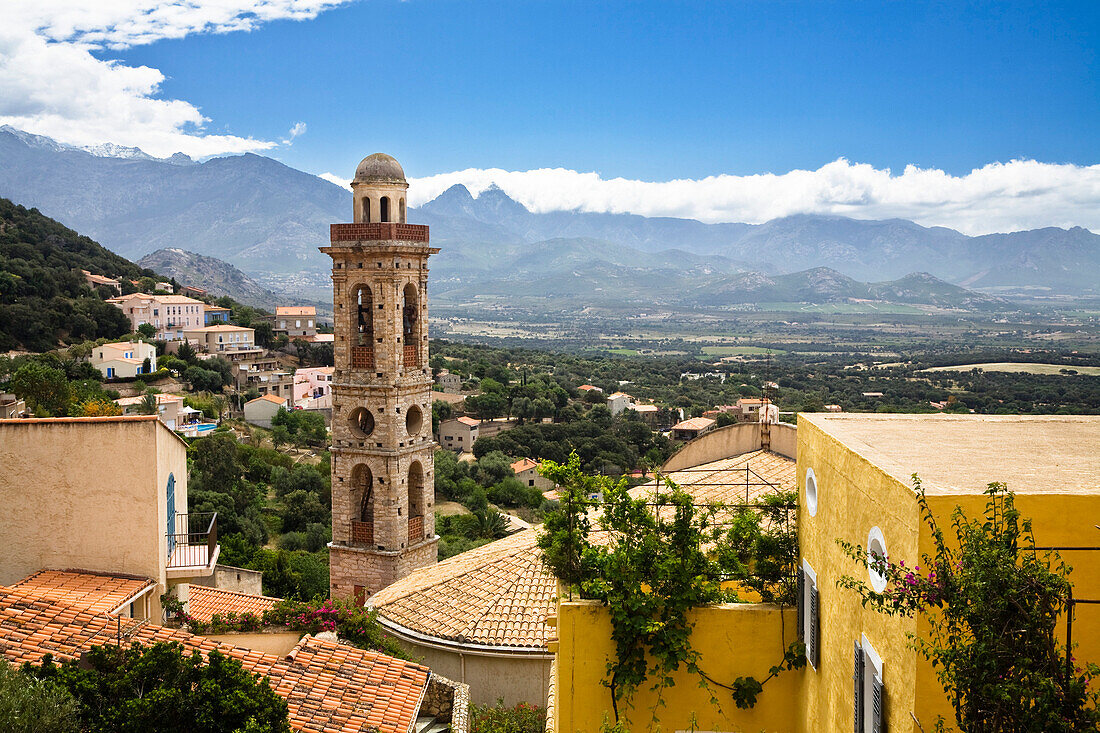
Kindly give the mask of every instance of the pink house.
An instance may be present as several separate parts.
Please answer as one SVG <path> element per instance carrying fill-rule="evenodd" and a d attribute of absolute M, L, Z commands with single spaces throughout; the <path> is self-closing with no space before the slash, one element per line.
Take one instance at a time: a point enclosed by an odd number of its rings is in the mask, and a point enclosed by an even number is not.
<path fill-rule="evenodd" d="M 331 391 L 334 367 L 324 367 L 300 368 L 294 372 L 293 401 L 295 406 L 314 408 L 332 407 L 332 395 Z"/>

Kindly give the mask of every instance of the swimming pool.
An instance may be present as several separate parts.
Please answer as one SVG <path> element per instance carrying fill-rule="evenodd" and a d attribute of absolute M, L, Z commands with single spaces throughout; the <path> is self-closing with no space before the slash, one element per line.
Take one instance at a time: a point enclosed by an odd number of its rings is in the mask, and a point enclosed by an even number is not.
<path fill-rule="evenodd" d="M 217 424 L 211 423 L 204 423 L 196 426 L 195 428 L 197 433 L 202 433 L 209 432 L 217 428 Z"/>

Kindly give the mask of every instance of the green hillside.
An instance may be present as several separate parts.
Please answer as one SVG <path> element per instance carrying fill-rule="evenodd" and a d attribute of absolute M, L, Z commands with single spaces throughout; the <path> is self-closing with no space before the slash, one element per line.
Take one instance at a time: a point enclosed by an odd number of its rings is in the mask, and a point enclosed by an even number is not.
<path fill-rule="evenodd" d="M 33 351 L 53 349 L 60 344 L 120 336 L 129 332 L 129 323 L 115 306 L 104 301 L 111 293 L 95 292 L 86 283 L 80 270 L 128 280 L 155 275 L 45 216 L 35 209 L 27 209 L 0 197 L 0 351 L 23 348 Z"/>

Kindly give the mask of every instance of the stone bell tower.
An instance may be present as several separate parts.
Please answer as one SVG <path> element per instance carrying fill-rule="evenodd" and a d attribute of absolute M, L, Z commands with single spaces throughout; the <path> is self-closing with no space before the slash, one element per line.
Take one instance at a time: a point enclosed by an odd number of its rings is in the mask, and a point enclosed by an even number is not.
<path fill-rule="evenodd" d="M 378 152 L 362 160 L 352 183 L 353 223 L 330 225 L 330 246 L 320 248 L 333 259 L 332 273 L 335 323 L 332 434 L 332 542 L 330 546 L 330 583 L 332 596 L 363 603 L 367 597 L 420 567 L 436 562 L 438 538 L 434 532 L 434 482 L 431 425 L 431 377 L 428 365 L 427 306 L 428 257 L 440 250 L 429 247 L 428 226 L 406 224 L 406 179 L 396 159 Z"/>

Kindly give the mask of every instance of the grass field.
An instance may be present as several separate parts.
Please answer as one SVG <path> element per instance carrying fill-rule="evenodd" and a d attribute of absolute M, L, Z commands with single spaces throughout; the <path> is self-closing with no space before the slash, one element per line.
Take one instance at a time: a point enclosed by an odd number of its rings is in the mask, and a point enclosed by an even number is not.
<path fill-rule="evenodd" d="M 701 350 L 705 355 L 712 356 L 758 355 L 770 354 L 786 353 L 778 350 L 759 347 L 747 346 L 704 346 Z"/>
<path fill-rule="evenodd" d="M 602 349 L 599 350 L 615 355 L 622 356 L 635 356 L 640 355 L 638 351 L 633 349 L 622 347 Z"/>
<path fill-rule="evenodd" d="M 994 363 L 982 363 L 937 367 L 924 370 L 931 372 L 958 371 L 969 371 L 973 369 L 980 369 L 984 371 L 1054 375 L 1059 375 L 1063 369 L 1075 369 L 1079 374 L 1091 376 L 1100 376 L 1100 367 L 1092 366 L 1085 366 L 1069 367 L 1057 364 L 998 362 Z"/>

